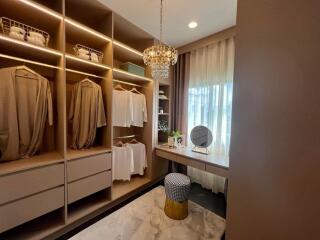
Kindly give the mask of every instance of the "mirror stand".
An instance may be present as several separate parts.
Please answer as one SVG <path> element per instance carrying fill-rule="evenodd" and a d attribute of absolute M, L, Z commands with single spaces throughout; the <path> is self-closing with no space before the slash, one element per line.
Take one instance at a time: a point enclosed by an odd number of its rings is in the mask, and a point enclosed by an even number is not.
<path fill-rule="evenodd" d="M 193 152 L 201 153 L 202 154 L 209 155 L 209 149 L 206 147 L 194 146 L 192 149 Z"/>

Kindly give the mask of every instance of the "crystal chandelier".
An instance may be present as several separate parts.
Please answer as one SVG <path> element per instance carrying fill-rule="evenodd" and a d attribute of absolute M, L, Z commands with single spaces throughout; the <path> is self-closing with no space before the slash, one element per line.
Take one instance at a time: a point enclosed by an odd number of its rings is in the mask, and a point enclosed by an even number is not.
<path fill-rule="evenodd" d="M 159 43 L 144 50 L 143 54 L 143 58 L 145 65 L 150 66 L 151 66 L 151 73 L 153 78 L 155 79 L 168 78 L 170 65 L 172 65 L 176 64 L 178 56 L 178 51 L 174 48 L 163 44 L 162 41 L 162 18 L 163 0 L 161 0 L 160 15 L 160 39 Z"/>

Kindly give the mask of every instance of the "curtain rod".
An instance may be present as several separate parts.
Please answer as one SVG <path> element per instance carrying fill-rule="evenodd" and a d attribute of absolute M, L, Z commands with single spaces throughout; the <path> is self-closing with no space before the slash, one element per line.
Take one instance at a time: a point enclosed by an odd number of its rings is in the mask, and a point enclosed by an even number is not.
<path fill-rule="evenodd" d="M 0 57 L 13 60 L 18 61 L 25 63 L 33 64 L 35 65 L 51 68 L 57 69 L 61 70 L 62 68 L 52 65 L 46 64 L 39 62 L 26 59 L 16 57 L 8 55 L 2 54 L 0 54 Z"/>
<path fill-rule="evenodd" d="M 127 85 L 139 87 L 143 88 L 147 88 L 144 86 L 132 83 L 129 83 L 127 82 L 114 79 L 113 78 L 113 82 L 121 83 Z"/>

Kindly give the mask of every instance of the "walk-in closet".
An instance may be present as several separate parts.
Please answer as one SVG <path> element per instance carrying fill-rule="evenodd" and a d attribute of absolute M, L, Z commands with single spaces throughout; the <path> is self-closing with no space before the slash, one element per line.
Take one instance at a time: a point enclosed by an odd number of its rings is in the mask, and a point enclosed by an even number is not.
<path fill-rule="evenodd" d="M 16 0 L 10 1 L 2 0 L 0 11 L 1 23 L 0 46 L 0 73 L 11 70 L 12 79 L 23 82 L 29 90 L 32 80 L 37 84 L 37 79 L 46 79 L 51 95 L 50 100 L 52 104 L 45 103 L 42 122 L 43 132 L 39 133 L 37 147 L 28 155 L 17 154 L 15 158 L 1 159 L 0 168 L 0 216 L 8 216 L 6 220 L 0 218 L 0 238 L 13 239 L 37 239 L 47 237 L 77 226 L 112 207 L 154 183 L 167 172 L 168 162 L 158 161 L 153 155 L 153 151 L 158 141 L 159 83 L 152 78 L 149 69 L 143 65 L 142 51 L 153 44 L 155 39 L 150 35 L 118 15 L 97 1 L 83 0 L 59 0 L 55 1 L 37 0 Z M 114 101 L 114 91 L 122 91 L 132 98 L 141 98 L 145 105 L 137 107 L 147 116 L 137 124 L 133 119 L 127 127 L 115 125 L 113 114 L 123 109 L 114 109 L 117 105 Z M 119 148 L 130 145 L 131 154 L 145 155 L 145 161 L 135 162 L 136 170 L 129 176 L 129 180 L 113 179 L 112 149 L 114 146 Z M 12 109 L 7 109 L 2 106 L 0 114 L 10 113 Z M 128 71 L 129 66 L 137 69 L 137 74 Z M 1 78 L 0 83 L 5 87 L 4 81 L 11 81 L 7 78 Z M 17 111 L 29 110 L 19 105 Z M 170 108 L 165 106 L 165 112 L 169 115 Z M 29 129 L 32 133 L 33 124 L 29 124 Z M 23 98 L 16 100 L 23 104 Z M 25 119 L 19 119 L 21 125 Z M 18 118 L 25 115 L 17 114 Z"/>

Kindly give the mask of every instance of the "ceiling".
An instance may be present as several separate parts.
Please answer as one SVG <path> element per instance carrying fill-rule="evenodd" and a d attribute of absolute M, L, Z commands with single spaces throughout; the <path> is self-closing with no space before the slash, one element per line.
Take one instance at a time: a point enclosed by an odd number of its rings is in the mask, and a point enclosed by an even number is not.
<path fill-rule="evenodd" d="M 163 13 L 164 23 L 163 41 L 168 44 L 175 47 L 179 47 L 215 33 L 235 25 L 236 23 L 236 12 L 237 0 L 164 0 Z M 160 0 L 98 0 L 114 11 L 155 37 L 159 39 Z M 195 21 L 198 23 L 198 27 L 194 29 L 189 29 L 187 24 L 191 21 Z"/>

